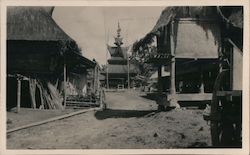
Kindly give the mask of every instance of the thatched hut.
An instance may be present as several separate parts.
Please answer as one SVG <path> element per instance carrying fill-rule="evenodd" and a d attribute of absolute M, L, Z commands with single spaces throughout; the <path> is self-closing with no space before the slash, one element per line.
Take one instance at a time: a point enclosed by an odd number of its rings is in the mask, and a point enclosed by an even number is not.
<path fill-rule="evenodd" d="M 66 34 L 55 22 L 52 17 L 54 7 L 7 7 L 7 72 L 8 76 L 7 81 L 7 108 L 9 109 L 16 106 L 16 101 L 18 107 L 25 107 L 49 109 L 62 109 L 66 99 L 66 82 L 71 81 L 77 90 L 81 90 L 83 85 L 85 84 L 86 68 L 94 66 L 93 62 L 83 57 L 80 53 L 80 51 L 75 41 Z M 63 95 L 64 97 L 64 103 L 63 100 Z"/>
<path fill-rule="evenodd" d="M 220 57 L 225 45 L 224 39 L 229 36 L 233 36 L 233 34 L 237 33 L 241 34 L 235 36 L 235 42 L 238 42 L 242 36 L 241 30 L 237 28 L 237 25 L 242 25 L 242 23 L 234 24 L 228 24 L 229 30 L 225 28 L 225 19 L 233 21 L 238 19 L 231 15 L 237 15 L 240 7 L 223 8 L 206 6 L 207 7 L 187 7 L 168 7 L 162 11 L 162 13 L 154 28 L 142 39 L 135 45 L 137 49 L 150 43 L 156 38 L 157 42 L 157 53 L 153 54 L 148 58 L 147 62 L 152 63 L 158 66 L 158 75 L 159 73 L 158 85 L 159 97 L 158 104 L 174 103 L 173 104 L 179 101 L 202 101 L 211 100 L 212 98 L 213 85 L 220 68 Z M 170 66 L 170 92 L 168 93 L 166 99 L 162 93 L 163 89 L 161 86 L 162 79 L 161 78 L 161 66 Z M 224 20 L 221 14 L 226 14 L 227 16 Z M 224 12 L 220 14 L 222 8 Z"/>

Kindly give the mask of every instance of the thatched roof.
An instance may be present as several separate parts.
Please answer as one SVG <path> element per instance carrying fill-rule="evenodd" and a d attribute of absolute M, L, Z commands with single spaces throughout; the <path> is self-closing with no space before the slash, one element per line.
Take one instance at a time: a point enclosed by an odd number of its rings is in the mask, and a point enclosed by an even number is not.
<path fill-rule="evenodd" d="M 96 63 L 82 56 L 80 52 L 80 49 L 74 40 L 67 35 L 55 22 L 52 17 L 53 7 L 25 7 L 22 6 L 18 7 L 7 7 L 7 34 L 8 66 L 8 70 L 10 71 L 30 73 L 50 73 L 60 71 L 62 70 L 63 54 L 66 58 L 67 67 L 73 72 L 80 72 L 87 68 L 95 67 Z"/>
<path fill-rule="evenodd" d="M 214 58 L 214 59 L 218 58 L 219 54 L 219 47 L 221 47 L 221 35 L 219 24 L 215 23 L 209 23 L 205 21 L 203 22 L 199 22 L 199 24 L 197 24 L 192 21 L 191 22 L 187 21 L 179 21 L 180 24 L 178 24 L 178 30 L 174 31 L 174 48 L 175 46 L 174 52 L 175 58 L 180 58 L 201 59 L 209 59 Z"/>
<path fill-rule="evenodd" d="M 156 24 L 150 32 L 143 38 L 136 43 L 134 45 L 134 49 L 139 49 L 139 47 L 152 42 L 152 38 L 157 32 L 159 30 L 163 27 L 167 25 L 173 20 L 177 18 L 182 18 L 189 17 L 187 18 L 206 19 L 210 19 L 222 21 L 226 21 L 227 22 L 233 26 L 241 28 L 243 27 L 243 7 L 233 6 L 218 7 L 206 6 L 204 7 L 200 6 L 197 6 L 193 7 L 166 7 L 162 12 Z"/>
<path fill-rule="evenodd" d="M 56 23 L 53 19 L 52 17 L 53 7 L 34 7 L 20 6 L 16 7 L 10 6 L 7 9 L 7 40 L 23 40 L 44 41 L 49 41 L 68 40 L 72 40 Z"/>
<path fill-rule="evenodd" d="M 205 7 L 197 6 L 195 7 L 168 7 L 163 10 L 156 24 L 152 30 L 151 33 L 155 33 L 160 28 L 167 25 L 172 20 L 175 18 L 185 18 L 185 17 L 189 18 L 210 19 L 214 19 L 218 18 L 217 15 L 216 11 L 216 7 L 212 7 L 208 6 Z"/>

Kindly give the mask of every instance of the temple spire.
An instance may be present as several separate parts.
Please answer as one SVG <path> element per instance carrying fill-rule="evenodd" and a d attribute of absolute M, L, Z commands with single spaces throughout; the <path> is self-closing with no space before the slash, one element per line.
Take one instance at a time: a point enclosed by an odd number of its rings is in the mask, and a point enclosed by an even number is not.
<path fill-rule="evenodd" d="M 118 22 L 117 35 L 115 38 L 115 40 L 114 44 L 118 46 L 119 47 L 123 44 L 122 40 L 123 38 L 121 36 L 121 30 L 119 20 Z"/>

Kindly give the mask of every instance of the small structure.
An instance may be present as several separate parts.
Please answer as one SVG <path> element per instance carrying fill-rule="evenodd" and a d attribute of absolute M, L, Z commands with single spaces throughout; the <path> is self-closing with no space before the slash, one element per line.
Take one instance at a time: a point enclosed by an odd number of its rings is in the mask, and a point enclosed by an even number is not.
<path fill-rule="evenodd" d="M 8 7 L 7 10 L 7 86 L 7 109 L 10 109 L 16 106 L 18 111 L 22 107 L 45 109 L 65 109 L 66 103 L 67 93 L 72 94 L 79 93 L 85 83 L 86 68 L 95 66 L 93 62 L 83 57 L 75 41 L 68 36 L 55 22 L 52 17 L 54 7 L 25 7 Z M 78 89 L 67 88 L 67 82 L 71 83 L 71 86 Z"/>
<path fill-rule="evenodd" d="M 116 89 L 119 87 L 120 88 L 130 87 L 130 83 L 131 79 L 137 75 L 137 69 L 135 65 L 129 62 L 128 51 L 129 47 L 122 47 L 123 42 L 122 41 L 123 38 L 122 38 L 120 34 L 121 30 L 119 23 L 118 22 L 117 37 L 115 37 L 115 42 L 113 43 L 117 46 L 111 46 L 107 45 L 108 50 L 111 56 L 111 58 L 107 60 L 107 65 L 105 69 L 106 83 L 107 88 L 111 88 Z"/>

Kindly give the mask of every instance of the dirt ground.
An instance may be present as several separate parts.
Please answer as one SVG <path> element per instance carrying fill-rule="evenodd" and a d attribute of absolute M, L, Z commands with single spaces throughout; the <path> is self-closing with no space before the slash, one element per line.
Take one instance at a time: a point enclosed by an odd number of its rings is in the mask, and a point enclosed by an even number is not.
<path fill-rule="evenodd" d="M 160 148 L 164 149 L 173 148 L 186 148 L 207 147 L 211 146 L 211 140 L 209 129 L 209 125 L 203 120 L 202 115 L 203 110 L 183 108 L 165 112 L 157 112 L 157 106 L 154 101 L 142 97 L 144 94 L 134 91 L 128 92 L 111 92 L 106 94 L 107 99 L 108 109 L 103 111 L 92 111 L 78 115 L 65 119 L 34 127 L 14 132 L 7 135 L 7 148 L 10 149 L 156 149 Z"/>
<path fill-rule="evenodd" d="M 70 113 L 75 111 L 77 111 L 73 109 L 59 110 L 43 110 L 27 108 L 21 108 L 20 112 L 18 113 L 16 113 L 16 109 L 11 110 L 13 111 L 7 112 L 7 129 L 10 129 L 18 127 L 32 123 L 39 121 L 45 120 L 51 118 L 62 115 Z"/>

